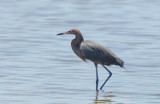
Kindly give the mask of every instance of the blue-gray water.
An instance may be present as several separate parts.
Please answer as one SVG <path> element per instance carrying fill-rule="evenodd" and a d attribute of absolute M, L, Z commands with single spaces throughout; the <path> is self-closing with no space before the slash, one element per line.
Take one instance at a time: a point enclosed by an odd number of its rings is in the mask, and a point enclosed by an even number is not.
<path fill-rule="evenodd" d="M 0 3 L 0 103 L 3 104 L 159 104 L 160 102 L 160 20 L 160 0 L 69 0 L 1 0 Z M 117 66 L 110 66 L 108 67 L 114 74 L 105 86 L 103 90 L 96 93 L 95 88 L 95 68 L 92 62 L 85 63 L 74 54 L 69 43 L 75 37 L 71 35 L 57 36 L 56 33 L 64 32 L 73 28 L 79 28 L 83 34 L 85 40 L 93 40 L 102 44 L 110 49 L 118 56 L 125 61 L 125 66 L 127 70 L 125 70 Z M 107 71 L 100 66 L 99 67 L 100 86 L 102 84 L 108 75 Z"/>

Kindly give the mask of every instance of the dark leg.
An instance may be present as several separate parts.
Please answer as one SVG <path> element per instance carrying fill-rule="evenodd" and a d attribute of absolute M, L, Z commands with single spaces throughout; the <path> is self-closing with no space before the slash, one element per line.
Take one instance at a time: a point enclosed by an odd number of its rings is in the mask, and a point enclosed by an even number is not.
<path fill-rule="evenodd" d="M 96 67 L 96 89 L 98 92 L 98 84 L 99 80 L 98 75 L 98 69 Z"/>
<path fill-rule="evenodd" d="M 98 92 L 98 82 L 99 84 L 98 72 L 97 64 L 95 64 L 96 70 L 96 89 Z"/>
<path fill-rule="evenodd" d="M 100 89 L 102 90 L 103 87 L 112 75 L 112 73 L 107 69 L 108 68 L 103 65 L 102 66 L 109 72 L 109 75 L 105 82 L 103 84 Z"/>

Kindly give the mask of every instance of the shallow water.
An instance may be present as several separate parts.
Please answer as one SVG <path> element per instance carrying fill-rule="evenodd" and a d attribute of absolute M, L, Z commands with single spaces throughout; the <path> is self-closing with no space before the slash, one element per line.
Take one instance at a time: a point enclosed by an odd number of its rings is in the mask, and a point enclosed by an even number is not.
<path fill-rule="evenodd" d="M 103 0 L 99 1 L 95 0 L 73 0 L 69 1 L 65 0 L 60 1 L 54 0 L 0 0 L 0 14 L 1 12 L 0 20 L 0 71 L 0 103 L 3 104 L 78 104 L 160 104 L 160 80 L 159 82 L 160 75 L 159 65 L 160 56 L 159 58 L 160 46 L 160 20 L 159 22 L 160 14 L 160 1 L 156 0 Z M 126 71 L 117 66 L 111 66 L 107 67 L 113 72 L 113 75 L 106 85 L 105 85 L 103 90 L 98 92 L 95 91 L 95 68 L 92 62 L 85 63 L 74 54 L 69 43 L 75 37 L 70 35 L 62 36 L 57 36 L 56 33 L 64 32 L 72 28 L 79 28 L 83 34 L 85 40 L 93 40 L 102 44 L 107 47 L 115 53 L 122 59 L 125 61 Z M 100 86 L 102 84 L 108 75 L 107 71 L 100 66 L 99 67 Z"/>

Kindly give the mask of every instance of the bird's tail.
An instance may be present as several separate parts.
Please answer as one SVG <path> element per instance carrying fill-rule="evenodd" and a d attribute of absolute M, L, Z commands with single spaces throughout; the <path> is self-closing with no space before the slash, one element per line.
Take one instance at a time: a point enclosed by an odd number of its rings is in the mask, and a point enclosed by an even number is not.
<path fill-rule="evenodd" d="M 118 58 L 116 58 L 116 62 L 118 66 L 119 64 L 119 66 L 124 68 L 124 64 L 123 60 L 122 60 Z"/>

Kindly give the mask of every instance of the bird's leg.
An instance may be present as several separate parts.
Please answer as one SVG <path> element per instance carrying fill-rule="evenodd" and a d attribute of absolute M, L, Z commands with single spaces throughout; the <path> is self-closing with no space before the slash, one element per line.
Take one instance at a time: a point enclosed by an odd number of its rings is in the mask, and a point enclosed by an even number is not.
<path fill-rule="evenodd" d="M 96 89 L 98 92 L 98 85 L 99 81 L 98 74 L 98 69 L 96 67 Z"/>
<path fill-rule="evenodd" d="M 99 84 L 98 72 L 97 64 L 95 63 L 94 62 L 96 69 L 96 91 L 98 91 L 98 82 Z"/>
<path fill-rule="evenodd" d="M 100 89 L 101 91 L 103 87 L 112 75 L 112 73 L 106 68 L 108 67 L 106 67 L 102 64 L 103 67 L 109 72 L 109 76 L 108 77 L 101 87 Z"/>

